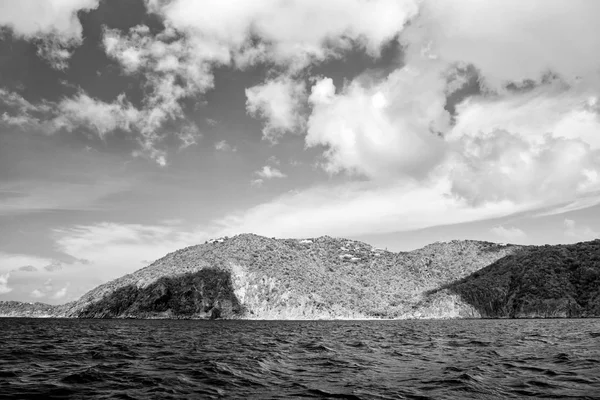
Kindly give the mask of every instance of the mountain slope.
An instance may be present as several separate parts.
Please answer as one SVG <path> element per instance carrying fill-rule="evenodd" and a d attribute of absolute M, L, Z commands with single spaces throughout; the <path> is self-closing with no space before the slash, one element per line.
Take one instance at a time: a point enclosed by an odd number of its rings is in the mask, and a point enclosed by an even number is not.
<path fill-rule="evenodd" d="M 569 245 L 544 246 L 527 248 L 503 258 L 457 282 L 453 283 L 433 292 L 428 299 L 431 303 L 436 296 L 439 301 L 446 296 L 459 296 L 466 307 L 477 311 L 471 315 L 492 318 L 536 318 L 559 317 L 600 317 L 600 240 Z"/>
<path fill-rule="evenodd" d="M 285 239 L 277 240 L 250 234 L 244 234 L 182 249 L 166 256 L 147 267 L 98 287 L 85 295 L 79 300 L 65 306 L 63 315 L 75 317 L 127 317 L 146 318 L 159 317 L 182 318 L 354 318 L 383 317 L 390 318 L 419 316 L 414 308 L 423 298 L 423 293 L 462 278 L 521 248 L 474 241 L 457 241 L 433 244 L 412 252 L 394 253 L 375 248 L 362 242 L 326 237 L 305 240 Z"/>

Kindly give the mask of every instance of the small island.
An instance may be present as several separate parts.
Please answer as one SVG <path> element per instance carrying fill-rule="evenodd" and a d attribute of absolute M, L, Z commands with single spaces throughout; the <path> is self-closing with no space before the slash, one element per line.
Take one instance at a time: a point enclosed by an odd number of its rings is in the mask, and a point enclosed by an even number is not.
<path fill-rule="evenodd" d="M 215 239 L 171 253 L 142 269 L 97 287 L 76 301 L 58 306 L 36 303 L 0 302 L 0 316 L 12 317 L 133 318 L 214 319 L 381 319 L 516 318 L 575 318 L 600 316 L 600 240 L 567 245 L 523 246 L 477 241 L 438 242 L 410 252 L 391 252 L 360 242 L 341 238 L 275 239 L 249 234 Z"/>

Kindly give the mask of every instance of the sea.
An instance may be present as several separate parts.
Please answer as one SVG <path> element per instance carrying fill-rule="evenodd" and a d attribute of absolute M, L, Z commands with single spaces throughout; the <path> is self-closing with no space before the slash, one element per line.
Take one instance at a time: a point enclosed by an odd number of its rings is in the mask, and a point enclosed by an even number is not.
<path fill-rule="evenodd" d="M 600 399 L 600 319 L 504 320 L 419 320 L 313 321 L 191 320 L 108 320 L 0 318 L 0 398 L 31 399 L 372 399 L 519 399 L 527 398 Z"/>

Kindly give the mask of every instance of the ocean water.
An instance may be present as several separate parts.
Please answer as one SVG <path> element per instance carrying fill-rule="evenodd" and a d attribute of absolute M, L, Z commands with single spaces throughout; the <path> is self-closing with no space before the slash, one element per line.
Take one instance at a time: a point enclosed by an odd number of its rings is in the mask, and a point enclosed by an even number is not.
<path fill-rule="evenodd" d="M 0 318 L 0 398 L 98 398 L 145 399 L 149 398 L 252 399 L 320 398 L 325 399 L 404 399 L 584 398 L 600 399 L 600 320 L 469 320 L 447 321 L 220 321 L 26 319 Z"/>

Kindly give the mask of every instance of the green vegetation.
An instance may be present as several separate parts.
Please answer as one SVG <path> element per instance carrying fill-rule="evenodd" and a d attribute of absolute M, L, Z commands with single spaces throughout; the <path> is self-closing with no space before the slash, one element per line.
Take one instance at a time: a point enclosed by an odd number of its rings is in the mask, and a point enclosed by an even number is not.
<path fill-rule="evenodd" d="M 503 318 L 591 317 L 600 315 L 600 240 L 569 245 L 563 245 L 526 248 L 512 255 L 503 258 L 459 281 L 443 287 L 448 291 L 457 294 L 467 303 L 478 311 L 482 317 Z"/>

